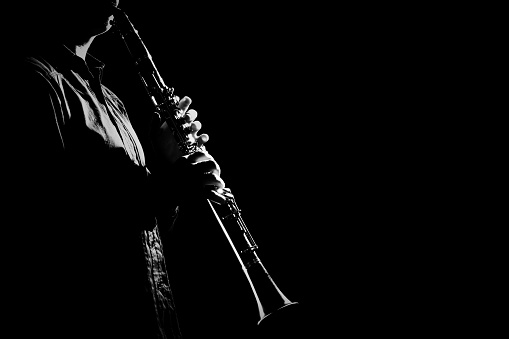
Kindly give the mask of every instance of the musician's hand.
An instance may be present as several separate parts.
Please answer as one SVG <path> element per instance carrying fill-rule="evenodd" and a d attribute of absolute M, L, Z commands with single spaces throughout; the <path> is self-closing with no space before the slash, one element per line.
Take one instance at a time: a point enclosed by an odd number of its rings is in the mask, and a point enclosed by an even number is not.
<path fill-rule="evenodd" d="M 177 176 L 182 173 L 182 176 L 176 180 L 187 179 L 189 183 L 185 185 L 193 191 L 192 187 L 195 186 L 196 190 L 191 194 L 200 194 L 207 191 L 221 189 L 225 187 L 224 181 L 220 177 L 221 171 L 219 165 L 209 153 L 205 152 L 196 152 L 190 155 L 180 158 L 177 162 L 175 167 L 182 167 L 177 169 Z"/>
<path fill-rule="evenodd" d="M 179 197 L 179 200 L 187 200 L 192 199 L 198 196 L 204 196 L 209 197 L 211 192 L 225 187 L 224 181 L 220 177 L 220 168 L 218 164 L 210 154 L 206 152 L 196 152 L 190 155 L 183 155 L 178 148 L 177 142 L 174 137 L 168 125 L 165 121 L 153 133 L 153 141 L 157 152 L 162 161 L 159 176 L 164 182 L 163 186 L 169 185 L 169 189 L 174 190 L 174 194 Z M 200 146 L 206 143 L 209 138 L 207 134 L 198 135 L 202 125 L 199 121 L 196 121 L 197 113 L 194 109 L 189 109 L 191 102 L 190 97 L 184 97 L 180 102 L 179 107 L 185 115 L 186 126 L 190 126 L 191 132 L 188 136 Z"/>
<path fill-rule="evenodd" d="M 153 142 L 157 153 L 168 163 L 173 164 L 183 155 L 178 148 L 177 142 L 174 137 L 167 123 L 167 122 L 156 121 L 157 127 L 152 129 Z M 200 146 L 206 143 L 209 138 L 207 134 L 197 135 L 202 126 L 200 122 L 196 120 L 197 114 L 196 110 L 192 109 L 189 109 L 191 102 L 192 102 L 190 98 L 186 96 L 180 100 L 179 107 L 184 115 L 185 123 L 184 127 L 190 127 L 191 132 L 187 137 L 196 142 Z"/>

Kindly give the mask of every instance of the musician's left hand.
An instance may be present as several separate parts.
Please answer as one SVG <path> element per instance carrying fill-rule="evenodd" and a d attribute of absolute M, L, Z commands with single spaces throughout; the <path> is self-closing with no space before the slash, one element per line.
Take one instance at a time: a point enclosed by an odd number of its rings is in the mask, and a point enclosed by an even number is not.
<path fill-rule="evenodd" d="M 162 122 L 162 125 L 159 120 L 156 124 L 158 127 L 152 129 L 152 141 L 157 152 L 164 160 L 166 162 L 173 165 L 182 155 L 178 147 L 177 142 L 174 137 L 167 122 Z M 206 134 L 197 135 L 203 125 L 199 121 L 195 120 L 197 117 L 197 111 L 189 108 L 192 101 L 189 97 L 186 96 L 180 100 L 179 107 L 184 116 L 185 122 L 184 127 L 190 127 L 191 132 L 188 136 L 200 146 L 204 144 L 209 140 L 209 136 Z"/>

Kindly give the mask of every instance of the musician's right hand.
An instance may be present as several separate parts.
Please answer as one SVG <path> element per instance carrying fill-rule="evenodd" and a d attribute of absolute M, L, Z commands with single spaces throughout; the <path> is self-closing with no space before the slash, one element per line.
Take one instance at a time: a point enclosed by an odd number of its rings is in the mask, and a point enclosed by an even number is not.
<path fill-rule="evenodd" d="M 221 171 L 219 165 L 211 155 L 205 151 L 201 151 L 188 155 L 182 154 L 167 122 L 160 123 L 159 120 L 158 125 L 152 132 L 152 141 L 159 158 L 158 162 L 163 168 L 159 175 L 165 184 L 171 185 L 169 188 L 175 191 L 176 196 L 183 197 L 187 200 L 198 196 L 209 195 L 209 193 L 225 187 L 225 183 L 220 176 Z M 202 126 L 200 122 L 196 120 L 197 114 L 196 110 L 190 108 L 191 100 L 188 96 L 180 100 L 179 107 L 183 114 L 186 122 L 185 126 L 190 128 L 191 133 L 187 136 L 195 141 L 199 147 L 203 145 L 210 139 L 207 134 L 198 134 Z"/>

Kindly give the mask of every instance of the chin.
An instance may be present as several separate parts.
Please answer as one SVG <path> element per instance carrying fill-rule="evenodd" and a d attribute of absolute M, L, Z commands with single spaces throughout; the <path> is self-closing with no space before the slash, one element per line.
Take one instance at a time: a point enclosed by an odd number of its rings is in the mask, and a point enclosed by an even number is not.
<path fill-rule="evenodd" d="M 106 32 L 111 29 L 112 25 L 112 21 L 114 18 L 114 17 L 112 14 L 107 20 L 106 24 L 106 28 L 105 32 Z"/>
<path fill-rule="evenodd" d="M 94 25 L 93 32 L 90 32 L 95 36 L 103 34 L 110 30 L 112 26 L 111 21 L 113 19 L 113 15 L 111 15 L 107 18 L 97 22 L 98 23 Z"/>

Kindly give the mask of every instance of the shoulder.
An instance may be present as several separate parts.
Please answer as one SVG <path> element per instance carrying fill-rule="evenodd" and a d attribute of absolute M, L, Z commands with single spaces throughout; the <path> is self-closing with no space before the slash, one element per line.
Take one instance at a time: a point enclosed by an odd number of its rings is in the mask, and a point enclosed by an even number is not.
<path fill-rule="evenodd" d="M 58 85 L 57 77 L 57 72 L 50 62 L 43 58 L 34 56 L 17 55 L 12 57 L 7 64 L 7 78 L 10 80 L 9 93 L 14 94 L 26 94 L 44 89 L 47 90 L 55 90 Z"/>
<path fill-rule="evenodd" d="M 54 108 L 64 105 L 65 99 L 64 92 L 62 87 L 63 75 L 58 71 L 53 63 L 48 58 L 41 56 L 24 56 L 18 60 L 17 86 L 15 86 L 16 95 L 23 97 L 25 101 L 31 101 L 27 106 L 40 105 L 50 105 Z"/>
<path fill-rule="evenodd" d="M 28 56 L 18 56 L 9 67 L 12 73 L 10 85 L 7 90 L 6 99 L 22 103 L 18 110 L 31 117 L 40 116 L 34 113 L 44 110 L 52 110 L 63 103 L 63 97 L 59 82 L 57 73 L 52 64 L 42 57 Z"/>
<path fill-rule="evenodd" d="M 56 82 L 60 75 L 55 68 L 48 60 L 43 57 L 33 56 L 24 57 L 20 62 L 22 63 L 21 66 L 22 76 L 26 77 L 39 83 L 44 83 L 48 85 L 52 83 Z"/>
<path fill-rule="evenodd" d="M 52 73 L 56 72 L 56 70 L 49 61 L 42 57 L 32 56 L 28 56 L 23 58 L 22 63 L 23 61 L 23 67 L 26 71 L 38 73 L 42 75 L 49 75 Z"/>

